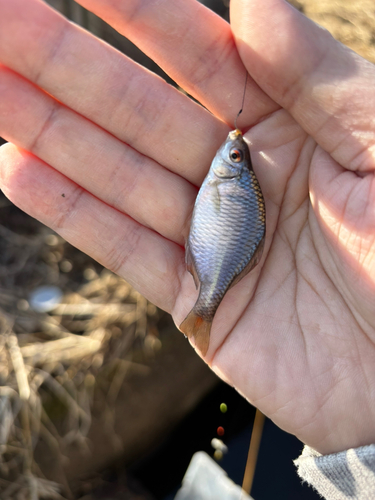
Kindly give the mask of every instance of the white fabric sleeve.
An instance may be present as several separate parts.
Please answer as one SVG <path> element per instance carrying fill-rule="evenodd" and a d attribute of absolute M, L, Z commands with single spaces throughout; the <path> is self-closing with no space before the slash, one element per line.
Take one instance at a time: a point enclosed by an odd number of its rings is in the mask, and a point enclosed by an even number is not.
<path fill-rule="evenodd" d="M 328 455 L 322 455 L 306 445 L 300 457 L 294 461 L 299 477 L 313 487 L 321 496 L 327 500 L 366 500 L 375 499 L 375 444 L 348 450 L 339 453 Z"/>

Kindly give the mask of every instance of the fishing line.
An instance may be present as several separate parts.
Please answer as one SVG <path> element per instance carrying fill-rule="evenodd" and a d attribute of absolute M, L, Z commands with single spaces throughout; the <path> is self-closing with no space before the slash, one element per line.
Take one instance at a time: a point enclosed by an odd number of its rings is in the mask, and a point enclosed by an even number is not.
<path fill-rule="evenodd" d="M 253 483 L 255 471 L 263 429 L 265 417 L 260 410 L 256 409 L 255 419 L 254 420 L 247 460 L 245 470 L 242 487 L 242 491 L 250 495 Z M 246 72 L 244 91 L 243 94 L 241 108 L 236 117 L 234 124 L 237 131 L 237 120 L 242 112 L 244 107 L 245 96 L 248 76 L 248 72 Z"/>
<path fill-rule="evenodd" d="M 234 126 L 235 124 L 235 129 L 237 129 L 237 120 L 242 112 L 243 110 L 245 98 L 248 75 L 248 73 L 246 70 L 246 73 L 244 89 L 242 100 L 242 103 L 241 108 L 237 115 L 235 119 Z"/>

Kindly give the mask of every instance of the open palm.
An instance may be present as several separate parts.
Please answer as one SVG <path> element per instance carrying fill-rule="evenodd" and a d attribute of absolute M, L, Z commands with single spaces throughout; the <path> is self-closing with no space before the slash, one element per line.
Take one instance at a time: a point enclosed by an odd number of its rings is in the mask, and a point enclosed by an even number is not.
<path fill-rule="evenodd" d="M 172 313 L 178 325 L 197 299 L 193 280 L 185 270 L 183 246 L 196 193 L 214 155 L 226 135 L 240 105 L 246 66 L 249 76 L 244 112 L 238 122 L 250 144 L 254 167 L 266 199 L 267 233 L 265 252 L 260 265 L 229 292 L 216 313 L 206 360 L 213 369 L 279 425 L 324 454 L 375 441 L 375 388 L 375 182 L 374 67 L 345 48 L 281 0 L 232 1 L 232 31 L 226 23 L 194 0 L 104 0 L 81 0 L 82 4 L 123 32 L 167 71 L 184 89 L 200 101 L 212 114 L 172 87 L 63 18 L 37 0 L 0 0 L 0 109 L 0 134 L 11 142 L 0 149 L 0 184 L 3 191 L 13 202 L 126 279 L 153 302 Z"/>

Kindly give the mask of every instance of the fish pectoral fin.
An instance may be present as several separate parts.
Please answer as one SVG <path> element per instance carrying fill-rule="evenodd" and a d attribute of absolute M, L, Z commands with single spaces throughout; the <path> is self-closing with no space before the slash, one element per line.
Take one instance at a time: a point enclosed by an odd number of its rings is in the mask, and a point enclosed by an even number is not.
<path fill-rule="evenodd" d="M 219 184 L 220 184 L 216 178 L 215 180 L 211 180 L 208 185 L 210 186 L 211 190 L 211 194 L 210 198 L 213 205 L 217 214 L 219 214 L 221 209 L 221 198 L 219 188 Z"/>
<path fill-rule="evenodd" d="M 212 321 L 207 321 L 200 316 L 195 313 L 193 309 L 181 324 L 179 328 L 189 339 L 193 339 L 192 343 L 197 350 L 199 350 L 203 357 L 206 355 L 209 345 Z"/>
<path fill-rule="evenodd" d="M 234 286 L 253 269 L 259 262 L 262 256 L 263 251 L 264 247 L 265 238 L 263 236 L 263 238 L 259 244 L 253 256 L 249 262 L 246 266 L 240 273 L 240 274 L 236 276 L 230 285 L 228 289 L 228 290 Z"/>
<path fill-rule="evenodd" d="M 198 289 L 199 285 L 199 279 L 197 274 L 196 269 L 190 248 L 187 242 L 186 247 L 185 254 L 185 258 L 187 269 L 189 272 L 193 277 L 196 289 Z"/>

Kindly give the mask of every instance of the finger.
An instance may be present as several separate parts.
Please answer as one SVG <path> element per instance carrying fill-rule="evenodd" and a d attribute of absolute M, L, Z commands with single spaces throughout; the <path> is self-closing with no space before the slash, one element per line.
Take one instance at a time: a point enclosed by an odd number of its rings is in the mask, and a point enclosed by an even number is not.
<path fill-rule="evenodd" d="M 375 170 L 375 131 L 373 125 L 373 117 L 375 110 L 375 95 L 373 91 L 375 80 L 375 67 L 333 39 L 330 34 L 304 16 L 283 0 L 267 0 L 260 2 L 243 2 L 239 0 L 233 0 L 231 7 L 232 25 L 241 57 L 252 76 L 262 89 L 283 107 L 287 109 L 307 132 L 338 162 L 349 169 L 363 171 Z"/>
<path fill-rule="evenodd" d="M 245 79 L 245 72 L 237 51 L 229 24 L 196 0 L 162 0 L 157 2 L 150 0 L 79 0 L 79 3 L 98 15 L 135 43 L 143 51 L 163 68 L 174 80 L 215 114 L 231 125 L 240 109 Z M 246 101 L 241 122 L 248 126 L 256 123 L 265 115 L 278 108 L 275 104 L 258 86 L 250 76 L 247 83 Z"/>
<path fill-rule="evenodd" d="M 128 214 L 143 225 L 151 228 L 168 238 L 182 245 L 186 234 L 187 223 L 196 194 L 196 188 L 181 177 L 167 170 L 149 158 L 142 155 L 96 125 L 62 105 L 15 73 L 0 66 L 0 136 L 31 152 L 101 200 L 119 210 Z"/>
<path fill-rule="evenodd" d="M 114 49 L 65 19 L 41 1 L 35 0 L 0 0 L 0 62 L 44 89 L 58 100 L 99 125 L 121 140 L 170 169 L 192 180 L 200 170 L 200 182 L 205 174 L 201 170 L 208 169 L 209 161 L 228 132 L 228 127 L 200 106 L 161 79 L 124 56 Z"/>
<path fill-rule="evenodd" d="M 129 217 L 107 205 L 37 158 L 11 144 L 6 144 L 0 148 L 0 186 L 5 195 L 20 208 L 50 227 L 69 242 L 124 278 L 151 301 L 165 310 L 171 311 L 178 291 L 179 276 L 185 270 L 182 248 L 137 223 Z"/>

